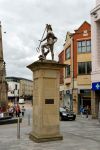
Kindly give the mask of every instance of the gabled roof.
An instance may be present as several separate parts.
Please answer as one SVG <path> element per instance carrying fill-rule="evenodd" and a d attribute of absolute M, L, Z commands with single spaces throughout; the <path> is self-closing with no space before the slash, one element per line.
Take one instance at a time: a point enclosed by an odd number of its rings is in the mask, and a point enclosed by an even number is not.
<path fill-rule="evenodd" d="M 78 29 L 74 30 L 76 32 L 80 30 L 85 24 L 89 25 L 91 28 L 91 24 L 86 21 L 84 21 Z"/>

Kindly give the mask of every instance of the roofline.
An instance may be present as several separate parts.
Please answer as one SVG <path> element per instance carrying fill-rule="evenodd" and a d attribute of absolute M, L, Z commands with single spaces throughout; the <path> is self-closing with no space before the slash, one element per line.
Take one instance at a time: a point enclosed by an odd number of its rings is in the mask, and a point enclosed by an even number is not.
<path fill-rule="evenodd" d="M 32 80 L 20 77 L 9 76 L 5 78 L 8 79 L 12 79 L 23 80 L 32 81 Z"/>
<path fill-rule="evenodd" d="M 85 21 L 79 26 L 79 28 L 74 30 L 75 32 L 79 30 L 82 26 L 85 22 L 86 23 L 90 25 L 91 27 L 91 24 L 89 22 Z"/>
<path fill-rule="evenodd" d="M 58 58 L 60 54 L 64 52 L 64 48 L 58 55 Z"/>

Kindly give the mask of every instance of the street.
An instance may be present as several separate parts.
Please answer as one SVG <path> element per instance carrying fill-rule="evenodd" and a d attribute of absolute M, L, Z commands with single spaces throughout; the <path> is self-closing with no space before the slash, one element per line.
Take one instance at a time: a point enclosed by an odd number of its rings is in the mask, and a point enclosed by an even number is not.
<path fill-rule="evenodd" d="M 29 113 L 32 114 L 32 108 L 31 110 L 28 106 L 26 109 L 25 115 L 22 122 L 20 126 L 20 139 L 17 139 L 17 124 L 3 125 L 0 126 L 0 150 L 100 150 L 100 125 L 98 121 L 96 120 L 92 120 L 90 116 L 89 116 L 88 120 L 87 118 L 82 118 L 79 116 L 78 115 L 76 121 L 61 121 L 60 123 L 61 133 L 63 136 L 63 140 L 61 141 L 56 141 L 41 143 L 36 143 L 30 140 L 29 137 L 29 133 L 31 132 L 32 128 L 32 115 L 30 115 L 31 117 L 30 124 L 29 126 L 28 119 L 28 115 Z"/>

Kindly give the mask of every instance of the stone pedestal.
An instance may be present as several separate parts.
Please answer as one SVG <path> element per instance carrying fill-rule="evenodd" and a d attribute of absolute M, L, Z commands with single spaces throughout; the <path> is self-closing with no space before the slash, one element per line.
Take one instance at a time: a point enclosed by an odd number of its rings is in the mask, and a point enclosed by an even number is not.
<path fill-rule="evenodd" d="M 33 71 L 33 85 L 34 83 L 33 90 L 33 122 L 32 131 L 30 135 L 30 138 L 35 141 L 37 142 L 41 142 L 57 140 L 62 140 L 63 138 L 60 134 L 60 130 L 59 111 L 59 74 L 60 68 L 64 67 L 65 65 L 57 63 L 58 62 L 47 60 L 43 61 L 37 61 L 27 67 Z"/>

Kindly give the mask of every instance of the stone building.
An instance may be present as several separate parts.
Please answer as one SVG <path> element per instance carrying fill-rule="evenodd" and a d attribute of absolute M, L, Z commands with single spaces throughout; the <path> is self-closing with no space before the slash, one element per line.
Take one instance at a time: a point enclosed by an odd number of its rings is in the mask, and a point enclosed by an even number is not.
<path fill-rule="evenodd" d="M 23 98 L 28 100 L 31 99 L 32 99 L 33 93 L 33 81 L 31 80 L 19 77 L 6 77 L 6 80 L 8 84 L 8 99 L 12 101 L 13 102 L 14 102 L 16 98 L 18 101 L 19 98 Z"/>
<path fill-rule="evenodd" d="M 91 19 L 92 31 L 91 29 L 92 35 L 92 73 L 91 77 L 92 83 L 92 90 L 91 94 L 92 100 L 91 98 L 92 106 L 91 104 L 92 108 L 92 114 L 93 118 L 97 118 L 98 116 L 99 111 L 100 113 L 100 0 L 96 0 L 96 4 L 95 8 L 91 11 Z"/>
<path fill-rule="evenodd" d="M 8 88 L 7 87 L 7 83 L 5 79 L 6 73 L 5 68 L 5 64 L 3 56 L 3 52 L 2 39 L 2 31 L 1 27 L 2 29 L 1 24 L 0 22 L 0 103 L 4 102 L 2 103 L 7 102 L 7 92 Z"/>
<path fill-rule="evenodd" d="M 32 99 L 33 95 L 33 81 L 28 79 L 22 78 L 20 78 L 20 84 L 19 97 L 24 97 L 26 99 Z"/>
<path fill-rule="evenodd" d="M 64 54 L 61 56 L 64 56 L 64 64 L 66 64 L 66 66 L 64 70 L 64 74 L 60 76 L 64 76 L 64 85 L 62 93 L 63 94 L 63 105 L 64 105 L 71 108 L 69 109 L 73 109 L 74 112 L 79 113 L 80 107 L 83 106 L 85 106 L 84 107 L 88 105 L 91 110 L 91 25 L 87 22 L 86 21 L 73 33 L 67 32 L 66 39 L 64 46 L 63 51 Z M 62 52 L 61 52 L 59 56 L 59 61 L 60 59 Z"/>

